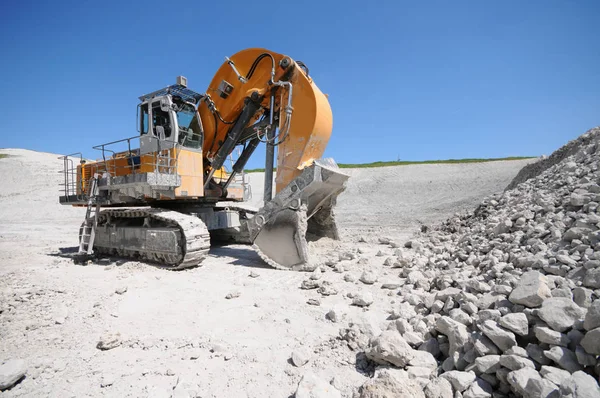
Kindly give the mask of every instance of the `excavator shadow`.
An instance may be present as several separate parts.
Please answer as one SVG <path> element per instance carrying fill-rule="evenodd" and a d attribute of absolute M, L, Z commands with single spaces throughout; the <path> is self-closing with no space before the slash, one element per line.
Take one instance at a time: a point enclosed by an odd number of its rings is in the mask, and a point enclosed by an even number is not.
<path fill-rule="evenodd" d="M 122 259 L 117 257 L 105 256 L 107 255 L 98 256 L 94 254 L 90 255 L 83 255 L 78 253 L 79 249 L 78 245 L 73 247 L 60 247 L 57 252 L 48 253 L 49 256 L 70 259 L 76 264 L 81 265 L 96 265 L 105 266 L 113 264 L 118 266 L 132 260 L 130 259 Z"/>
<path fill-rule="evenodd" d="M 258 255 L 257 253 L 248 246 L 239 245 L 213 245 L 210 250 L 209 255 L 218 258 L 230 257 L 235 259 L 228 264 L 239 266 L 253 268 L 266 268 L 271 269 Z M 92 265 L 107 266 L 113 264 L 119 266 L 128 262 L 137 260 L 129 258 L 121 258 L 117 256 L 101 255 L 82 255 L 78 253 L 78 245 L 71 247 L 60 247 L 57 252 L 48 253 L 49 256 L 63 258 L 72 260 L 75 264 L 82 265 Z M 143 260 L 138 260 L 150 266 L 162 269 L 170 269 L 171 267 Z"/>
<path fill-rule="evenodd" d="M 230 264 L 238 266 L 242 266 L 252 268 L 261 268 L 272 269 L 269 265 L 265 263 L 255 251 L 251 249 L 251 246 L 246 246 L 237 244 L 235 245 L 213 245 L 209 253 L 211 255 L 221 259 L 225 256 L 235 258 Z"/>

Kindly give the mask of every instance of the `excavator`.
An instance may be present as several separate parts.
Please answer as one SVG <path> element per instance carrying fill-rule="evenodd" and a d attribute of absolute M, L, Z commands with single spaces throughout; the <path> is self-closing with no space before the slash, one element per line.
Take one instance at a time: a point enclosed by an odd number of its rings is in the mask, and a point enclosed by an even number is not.
<path fill-rule="evenodd" d="M 86 207 L 86 215 L 79 231 L 79 255 L 101 254 L 138 259 L 180 269 L 198 266 L 207 256 L 212 241 L 249 243 L 267 264 L 278 269 L 306 270 L 315 264 L 309 253 L 308 241 L 324 237 L 340 239 L 333 212 L 338 195 L 344 191 L 348 176 L 341 171 L 333 159 L 322 158 L 332 131 L 332 113 L 328 99 L 315 84 L 306 65 L 285 55 L 258 48 L 249 48 L 227 57 L 214 76 L 204 94 L 188 88 L 186 77 L 179 76 L 175 84 L 139 97 L 137 109 L 137 134 L 132 137 L 95 146 L 102 156 L 98 161 L 88 161 L 79 153 L 62 156 L 64 180 L 58 202 L 64 205 Z M 248 206 L 249 189 L 243 177 L 246 164 L 260 143 L 266 144 L 264 206 L 258 210 Z M 274 173 L 275 151 L 277 159 L 275 178 Z"/>

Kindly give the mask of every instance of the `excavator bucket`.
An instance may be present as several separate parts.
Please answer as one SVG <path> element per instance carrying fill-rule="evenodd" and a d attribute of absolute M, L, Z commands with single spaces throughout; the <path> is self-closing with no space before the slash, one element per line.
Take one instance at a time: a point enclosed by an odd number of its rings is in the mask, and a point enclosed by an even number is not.
<path fill-rule="evenodd" d="M 249 220 L 247 226 L 253 246 L 265 262 L 278 269 L 304 270 L 311 268 L 311 260 L 309 255 L 307 239 L 314 240 L 324 236 L 333 239 L 339 239 L 337 228 L 333 214 L 333 210 L 337 197 L 345 188 L 345 183 L 349 176 L 341 172 L 336 163 L 331 159 L 315 160 L 311 166 L 307 167 L 256 214 L 253 218 Z"/>

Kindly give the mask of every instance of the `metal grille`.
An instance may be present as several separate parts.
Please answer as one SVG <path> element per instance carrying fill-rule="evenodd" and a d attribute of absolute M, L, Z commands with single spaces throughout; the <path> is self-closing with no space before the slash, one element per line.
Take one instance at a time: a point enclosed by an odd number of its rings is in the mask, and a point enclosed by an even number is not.
<path fill-rule="evenodd" d="M 191 102 L 195 104 L 201 99 L 204 95 L 198 93 L 186 87 L 179 85 L 172 85 L 167 87 L 145 95 L 139 97 L 140 101 L 145 101 L 158 96 L 163 96 L 169 94 L 173 96 L 180 96 L 184 101 Z"/>

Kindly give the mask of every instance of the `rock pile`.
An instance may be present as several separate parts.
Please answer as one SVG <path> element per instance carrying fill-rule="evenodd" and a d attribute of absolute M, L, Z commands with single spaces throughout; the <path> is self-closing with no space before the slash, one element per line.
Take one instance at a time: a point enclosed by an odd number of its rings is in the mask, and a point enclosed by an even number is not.
<path fill-rule="evenodd" d="M 340 332 L 352 349 L 365 352 L 367 358 L 378 365 L 372 378 L 356 393 L 360 397 L 383 396 L 470 397 L 600 397 L 598 382 L 600 371 L 600 210 L 600 127 L 589 131 L 548 158 L 521 172 L 510 189 L 488 198 L 471 214 L 456 216 L 398 249 L 384 264 L 400 271 L 400 280 L 395 308 L 390 308 L 388 329 L 377 335 L 359 330 L 354 324 Z"/>

